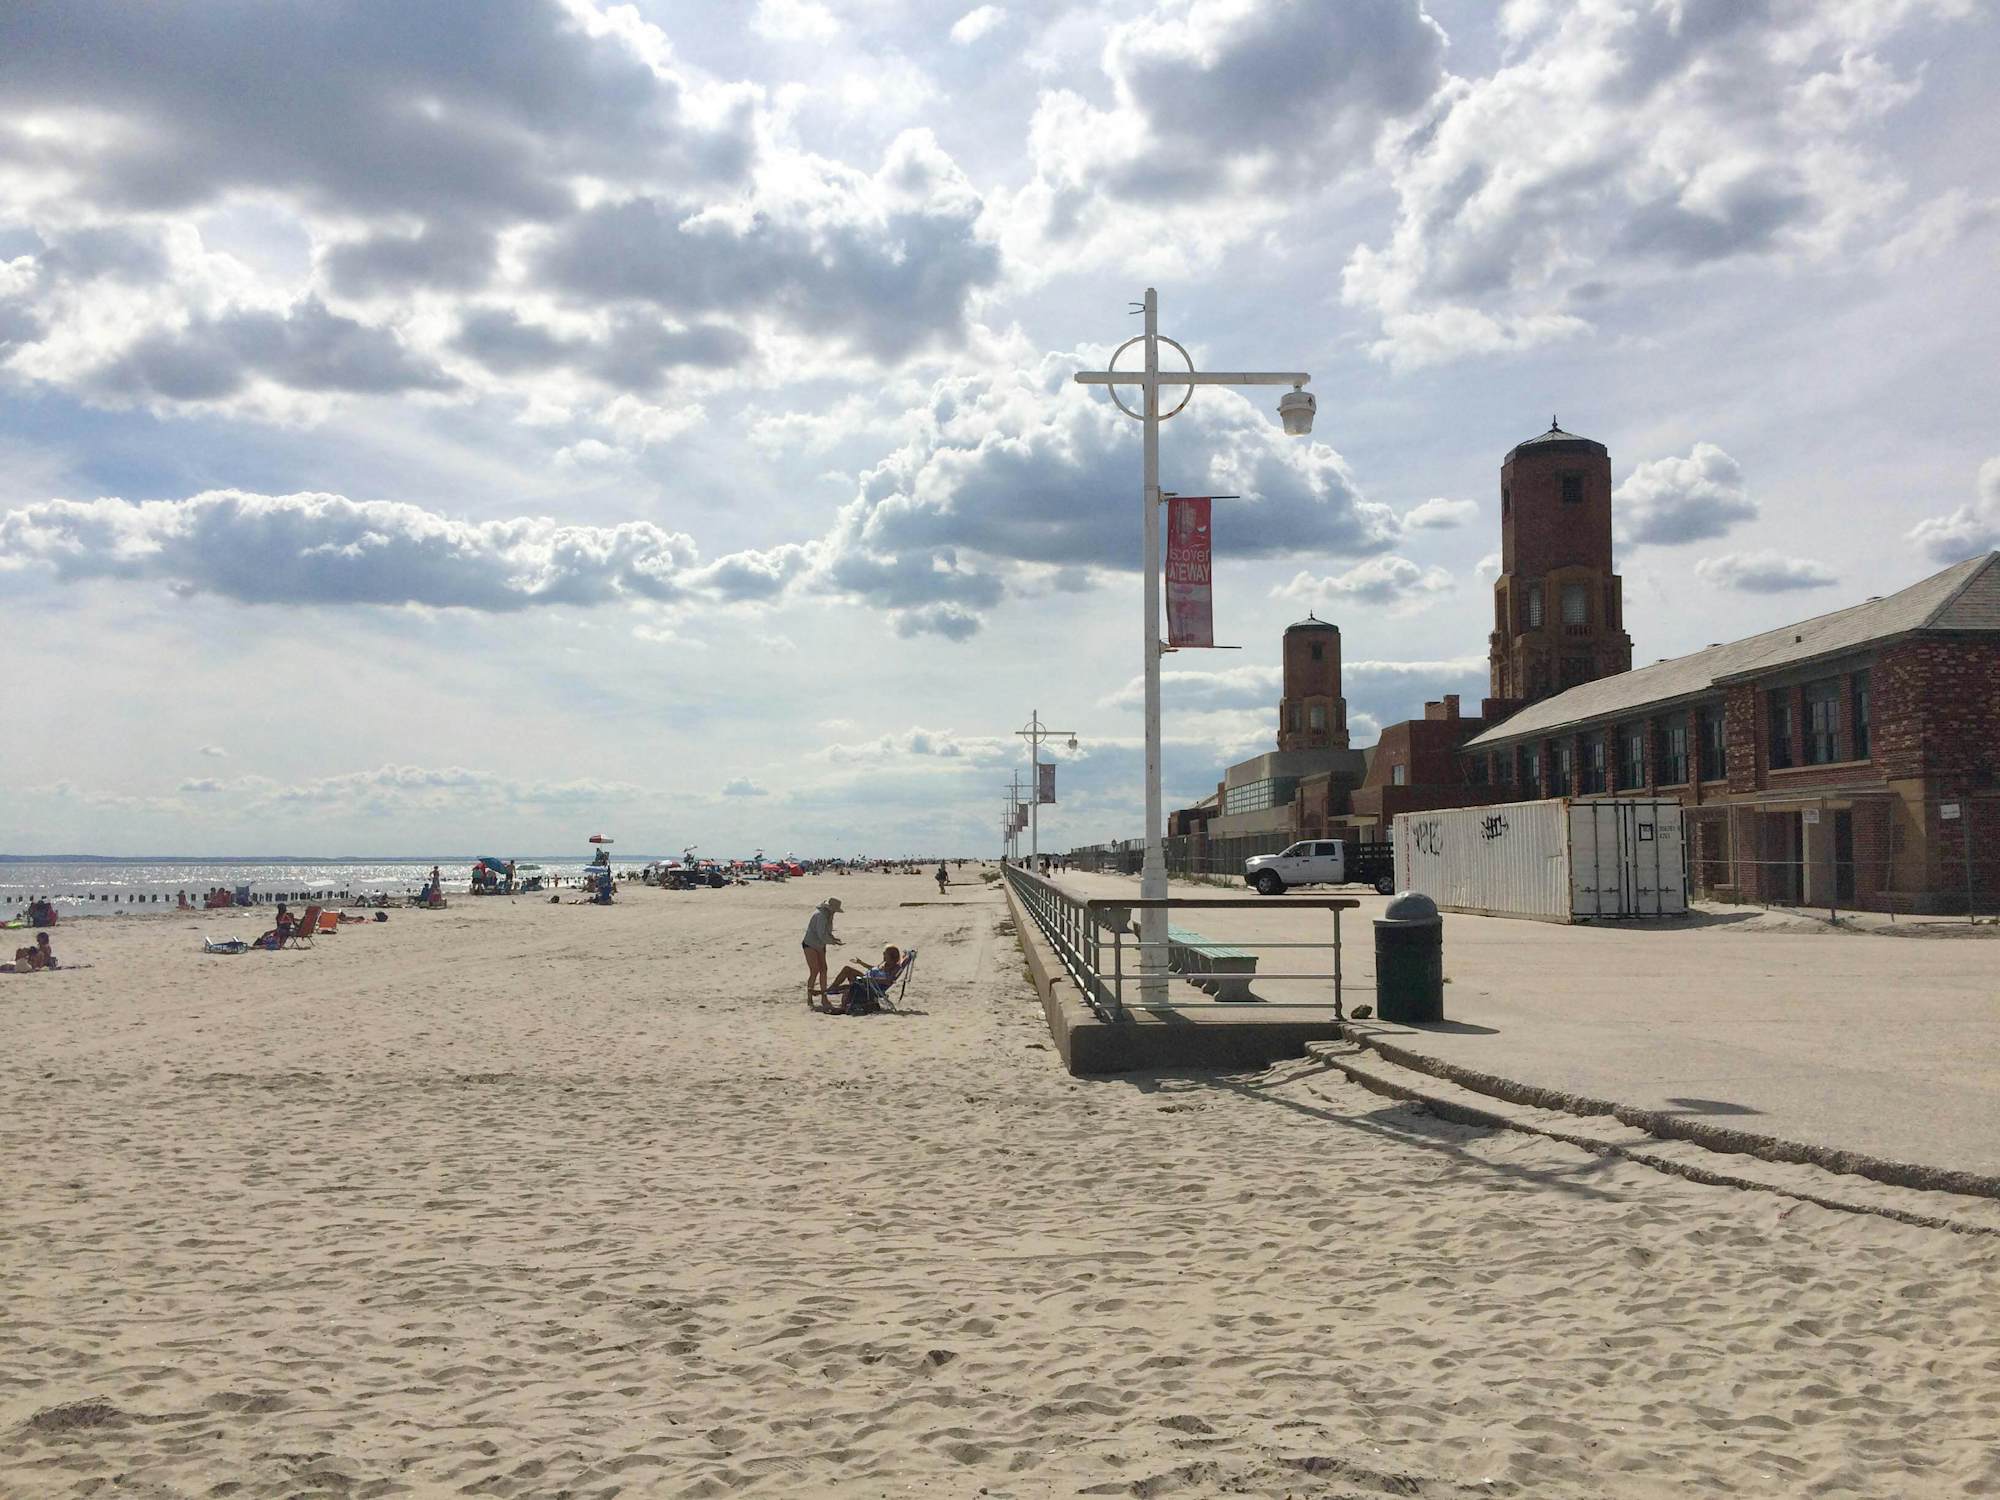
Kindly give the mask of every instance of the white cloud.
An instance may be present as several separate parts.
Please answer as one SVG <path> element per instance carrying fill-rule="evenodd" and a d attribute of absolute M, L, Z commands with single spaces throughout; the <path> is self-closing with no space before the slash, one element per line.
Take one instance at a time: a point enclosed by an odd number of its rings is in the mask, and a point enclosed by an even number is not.
<path fill-rule="evenodd" d="M 767 789 L 746 777 L 738 777 L 725 782 L 721 790 L 722 796 L 737 798 L 762 797 L 768 795 Z"/>
<path fill-rule="evenodd" d="M 1422 530 L 1427 529 L 1453 529 L 1476 520 L 1479 508 L 1476 502 L 1435 497 L 1424 501 L 1407 512 L 1401 520 L 1405 528 Z"/>
<path fill-rule="evenodd" d="M 991 33 L 1006 20 L 1007 12 L 1002 6 L 982 4 L 961 16 L 950 28 L 950 40 L 962 46 L 969 46 Z"/>
<path fill-rule="evenodd" d="M 1830 586 L 1839 580 L 1824 564 L 1811 559 L 1785 556 L 1774 551 L 1765 550 L 1760 552 L 1721 555 L 1702 559 L 1696 563 L 1696 574 L 1712 586 L 1750 593 L 1765 594 Z"/>
<path fill-rule="evenodd" d="M 1747 497 L 1740 465 L 1718 446 L 1697 442 L 1686 457 L 1667 457 L 1639 465 L 1614 491 L 1614 511 L 1621 540 L 1636 544 L 1675 545 L 1721 537 L 1736 524 L 1757 518 L 1759 507 Z"/>
<path fill-rule="evenodd" d="M 1880 119 L 1915 92 L 1918 74 L 1899 74 L 1882 56 L 1917 21 L 1968 14 L 1965 0 L 1903 0 L 1882 4 L 1654 4 L 1583 0 L 1565 7 L 1513 6 L 1504 21 L 1516 48 L 1490 77 L 1450 80 L 1423 119 L 1384 153 L 1400 206 L 1388 242 L 1355 250 L 1344 271 L 1343 298 L 1381 320 L 1375 354 L 1404 368 L 1572 337 L 1591 327 L 1608 298 L 1731 260 L 1821 260 L 1858 236 L 1879 236 L 1904 184 L 1871 146 Z"/>
<path fill-rule="evenodd" d="M 1342 573 L 1317 577 L 1304 570 L 1271 591 L 1272 598 L 1287 599 L 1304 606 L 1336 608 L 1341 604 L 1418 607 L 1430 597 L 1450 591 L 1454 586 L 1450 572 L 1440 567 L 1424 567 L 1398 555 L 1367 559 Z"/>
<path fill-rule="evenodd" d="M 1474 570 L 1474 576 L 1484 582 L 1491 582 L 1497 578 L 1500 572 L 1503 560 L 1501 554 L 1496 552 L 1483 555 L 1476 564 Z"/>
<path fill-rule="evenodd" d="M 712 565 L 703 580 L 690 580 L 697 558 L 691 538 L 642 521 L 604 527 L 565 525 L 543 517 L 472 523 L 399 502 L 357 502 L 328 493 L 270 496 L 229 490 L 204 492 L 185 501 L 51 500 L 0 515 L 0 571 L 46 570 L 65 582 L 102 578 L 160 581 L 179 593 L 216 595 L 245 603 L 406 605 L 507 611 L 542 605 L 594 605 L 617 599 L 674 602 L 696 589 L 727 589 L 714 575 L 729 559 Z"/>
<path fill-rule="evenodd" d="M 203 745 L 198 752 L 205 757 L 221 759 L 230 757 L 227 749 L 217 745 Z"/>
<path fill-rule="evenodd" d="M 1158 0 L 1144 14 L 1112 27 L 1100 58 L 1105 106 L 1071 88 L 1043 92 L 1029 129 L 1028 148 L 1035 178 L 1005 205 L 1007 235 L 1026 273 L 1109 257 L 1163 270 L 1211 261 L 1227 246 L 1254 237 L 1295 209 L 1298 198 L 1366 165 L 1385 124 L 1414 114 L 1441 80 L 1444 35 L 1415 0 L 1305 7 L 1268 0 Z M 1161 212 L 1198 207 L 1208 212 L 1176 216 L 1171 241 L 1160 234 Z"/>
<path fill-rule="evenodd" d="M 1986 460 L 1979 469 L 1976 499 L 1942 516 L 1926 518 L 1910 531 L 1907 539 L 1937 561 L 1954 562 L 1985 551 L 2000 549 L 2000 455 Z"/>
<path fill-rule="evenodd" d="M 828 8 L 816 0 L 758 0 L 752 19 L 752 30 L 768 40 L 795 43 L 825 43 L 833 40 L 842 33 L 840 22 Z"/>

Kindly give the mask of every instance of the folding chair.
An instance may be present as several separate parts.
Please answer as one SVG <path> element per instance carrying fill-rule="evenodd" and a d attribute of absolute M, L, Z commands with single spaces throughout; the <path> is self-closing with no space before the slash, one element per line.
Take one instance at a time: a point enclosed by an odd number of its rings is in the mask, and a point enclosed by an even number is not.
<path fill-rule="evenodd" d="M 279 946 L 314 947 L 313 934 L 317 929 L 323 907 L 310 905 L 297 920 Z"/>
<path fill-rule="evenodd" d="M 899 1010 L 898 1002 L 904 997 L 917 957 L 917 950 L 913 948 L 905 954 L 899 967 L 893 974 L 884 974 L 874 971 L 862 974 L 844 986 L 839 986 L 829 993 L 839 995 L 846 1013 L 867 1013 L 856 1011 L 854 1002 L 858 996 L 868 1002 L 873 1010 L 895 1012 Z"/>

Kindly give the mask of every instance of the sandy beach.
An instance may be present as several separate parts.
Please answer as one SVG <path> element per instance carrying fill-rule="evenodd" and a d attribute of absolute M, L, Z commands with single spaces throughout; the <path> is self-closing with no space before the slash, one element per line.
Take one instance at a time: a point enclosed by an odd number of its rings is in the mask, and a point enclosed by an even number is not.
<path fill-rule="evenodd" d="M 610 910 L 496 898 L 348 929 L 304 952 L 204 958 L 198 934 L 255 936 L 267 914 L 108 918 L 58 928 L 57 951 L 87 971 L 0 981 L 6 1028 L 0 1229 L 0 1494 L 11 1496 L 1211 1495 L 1352 1496 L 1980 1495 L 2000 1490 L 2000 1243 L 1688 1182 L 1542 1139 L 1459 1128 L 1379 1098 L 1304 1060 L 1251 1076 L 1072 1080 L 1056 1063 L 997 892 L 865 875 L 674 895 L 632 888 Z M 806 1011 L 797 936 L 814 901 L 839 894 L 847 956 L 897 942 L 921 952 L 905 1015 L 847 1020 Z"/>

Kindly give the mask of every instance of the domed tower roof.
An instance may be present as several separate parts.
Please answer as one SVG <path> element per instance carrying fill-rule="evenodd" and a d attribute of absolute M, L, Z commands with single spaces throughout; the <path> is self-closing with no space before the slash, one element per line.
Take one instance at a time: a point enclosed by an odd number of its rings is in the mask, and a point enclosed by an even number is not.
<path fill-rule="evenodd" d="M 1310 611 L 1306 619 L 1292 624 L 1287 627 L 1287 634 L 1293 631 L 1308 630 L 1328 630 L 1338 632 L 1338 627 L 1328 622 L 1319 621 Z"/>
<path fill-rule="evenodd" d="M 1507 461 L 1511 461 L 1516 454 L 1528 451 L 1538 454 L 1583 453 L 1608 455 L 1608 450 L 1602 443 L 1562 430 L 1553 416 L 1548 430 L 1518 444 L 1507 454 Z"/>

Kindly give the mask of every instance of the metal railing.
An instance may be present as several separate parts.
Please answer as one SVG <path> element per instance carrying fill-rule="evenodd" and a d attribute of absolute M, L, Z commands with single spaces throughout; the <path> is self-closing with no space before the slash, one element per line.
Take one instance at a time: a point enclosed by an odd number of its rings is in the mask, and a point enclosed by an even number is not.
<path fill-rule="evenodd" d="M 1007 863 L 1002 869 L 1008 884 L 1094 1012 L 1107 1022 L 1125 1019 L 1129 1011 L 1176 1012 L 1194 1009 L 1331 1010 L 1335 1019 L 1343 1019 L 1344 983 L 1341 912 L 1359 907 L 1357 899 L 1341 897 L 1247 898 L 1083 898 L 1024 868 Z M 1154 976 L 1175 984 L 1214 982 L 1224 971 L 1175 968 L 1188 950 L 1205 946 L 1266 950 L 1331 950 L 1331 971 L 1247 972 L 1241 979 L 1331 982 L 1331 1000 L 1298 1001 L 1190 999 L 1156 1000 L 1144 997 L 1141 954 L 1164 948 L 1167 961 Z M 1141 942 L 1131 920 L 1134 912 L 1149 909 L 1253 910 L 1266 916 L 1283 906 L 1330 911 L 1334 920 L 1331 942 L 1278 942 L 1234 937 L 1201 945 L 1182 943 L 1149 944 Z M 1128 997 L 1128 983 L 1138 998 Z"/>

